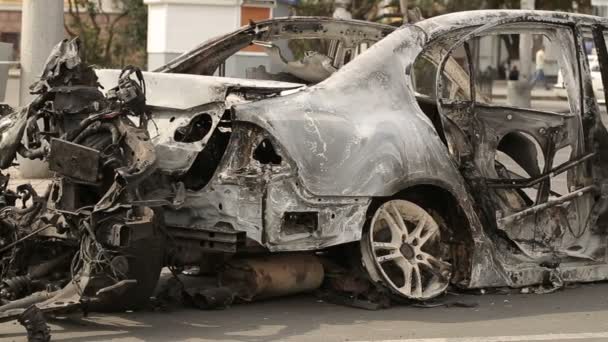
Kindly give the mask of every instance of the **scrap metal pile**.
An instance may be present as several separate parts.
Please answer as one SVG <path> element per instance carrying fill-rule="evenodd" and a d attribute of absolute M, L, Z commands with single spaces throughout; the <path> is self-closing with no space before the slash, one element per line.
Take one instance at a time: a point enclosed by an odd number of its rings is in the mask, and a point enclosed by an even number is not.
<path fill-rule="evenodd" d="M 164 235 L 159 231 L 158 216 L 152 208 L 136 202 L 145 190 L 144 184 L 154 171 L 155 155 L 146 127 L 148 118 L 145 108 L 145 85 L 141 72 L 135 68 L 125 68 L 117 82 L 117 86 L 102 94 L 94 69 L 80 61 L 78 39 L 59 43 L 49 57 L 40 80 L 31 86 L 31 93 L 37 97 L 27 106 L 18 110 L 5 109 L 0 115 L 0 168 L 4 170 L 13 165 L 17 153 L 26 158 L 45 158 L 56 175 L 45 194 L 39 194 L 29 185 L 18 186 L 15 192 L 8 189 L 8 175 L 0 174 L 0 315 L 3 320 L 18 318 L 33 326 L 32 317 L 41 316 L 37 312 L 71 310 L 78 307 L 84 310 L 115 310 L 136 307 L 147 301 L 156 284 L 162 263 Z"/>

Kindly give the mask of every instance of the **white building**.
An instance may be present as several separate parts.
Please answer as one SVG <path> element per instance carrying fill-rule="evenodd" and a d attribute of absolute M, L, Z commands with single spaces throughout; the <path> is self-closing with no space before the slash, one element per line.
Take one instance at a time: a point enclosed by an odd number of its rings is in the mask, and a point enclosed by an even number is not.
<path fill-rule="evenodd" d="M 232 31 L 253 21 L 258 21 L 288 14 L 286 5 L 277 5 L 276 0 L 143 0 L 148 6 L 148 70 L 154 70 L 183 53 L 212 38 Z M 263 49 L 257 46 L 249 46 L 226 61 L 226 76 L 243 76 L 246 68 L 260 65 L 264 65 L 268 68 L 269 61 Z"/>

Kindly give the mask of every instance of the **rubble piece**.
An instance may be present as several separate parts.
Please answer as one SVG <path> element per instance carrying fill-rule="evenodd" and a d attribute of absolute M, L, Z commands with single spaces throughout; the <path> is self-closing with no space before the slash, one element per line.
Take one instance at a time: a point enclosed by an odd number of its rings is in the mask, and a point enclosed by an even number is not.
<path fill-rule="evenodd" d="M 188 288 L 184 289 L 184 294 L 187 298 L 188 303 L 197 308 L 205 310 L 216 309 L 224 309 L 228 307 L 233 303 L 235 296 L 233 289 L 226 287 L 217 287 L 213 288 L 206 288 L 202 289 L 194 288 Z"/>
<path fill-rule="evenodd" d="M 334 291 L 338 292 L 349 293 L 354 295 L 358 295 L 372 291 L 374 287 L 370 280 L 364 277 L 350 273 L 346 274 L 334 275 L 326 275 L 325 281 L 326 283 L 325 287 L 329 288 Z"/>
<path fill-rule="evenodd" d="M 47 324 L 43 313 L 36 305 L 32 305 L 27 309 L 20 315 L 18 319 L 19 323 L 25 327 L 27 332 L 28 342 L 47 342 L 51 341 L 51 333 L 50 328 Z"/>
<path fill-rule="evenodd" d="M 413 303 L 411 306 L 421 308 L 434 308 L 438 307 L 453 308 L 475 308 L 479 306 L 479 304 L 474 302 L 451 301 L 430 301 L 432 302 L 427 302 Z"/>
<path fill-rule="evenodd" d="M 565 287 L 565 283 L 559 274 L 559 270 L 553 268 L 549 274 L 548 278 L 545 283 L 538 286 L 532 289 L 532 292 L 536 294 L 547 294 L 556 292 Z"/>
<path fill-rule="evenodd" d="M 279 254 L 268 256 L 245 258 L 231 260 L 225 265 L 225 269 L 220 274 L 220 283 L 234 291 L 237 298 L 246 301 L 266 298 L 283 296 L 297 293 L 314 291 L 320 287 L 323 281 L 324 275 L 323 267 L 318 257 L 312 254 Z"/>
<path fill-rule="evenodd" d="M 348 306 L 373 311 L 388 308 L 391 306 L 391 302 L 388 296 L 377 296 L 376 298 L 372 298 L 363 296 L 357 296 L 343 292 L 323 290 L 318 292 L 317 293 L 317 297 L 324 301 L 339 305 Z"/>

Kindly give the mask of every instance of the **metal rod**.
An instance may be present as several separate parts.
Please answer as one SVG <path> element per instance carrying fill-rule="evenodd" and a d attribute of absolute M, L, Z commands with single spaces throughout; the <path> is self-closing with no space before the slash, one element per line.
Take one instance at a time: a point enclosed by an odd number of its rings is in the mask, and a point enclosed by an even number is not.
<path fill-rule="evenodd" d="M 40 232 L 53 226 L 54 225 L 46 225 L 17 240 L 5 246 L 0 249 L 0 253 L 2 253 L 8 249 L 18 244 L 34 235 L 35 235 Z"/>
<path fill-rule="evenodd" d="M 503 226 L 521 218 L 528 215 L 533 214 L 547 208 L 561 204 L 570 200 L 581 196 L 588 192 L 595 191 L 597 190 L 596 186 L 591 185 L 580 189 L 573 192 L 552 200 L 548 200 L 548 201 L 542 204 L 528 208 L 516 213 L 497 220 L 499 226 Z"/>
<path fill-rule="evenodd" d="M 534 186 L 542 181 L 547 178 L 554 177 L 580 164 L 589 159 L 595 155 L 595 153 L 590 153 L 576 160 L 566 162 L 552 169 L 548 172 L 542 174 L 535 178 L 521 179 L 485 179 L 489 183 L 487 187 L 494 188 L 529 188 Z"/>

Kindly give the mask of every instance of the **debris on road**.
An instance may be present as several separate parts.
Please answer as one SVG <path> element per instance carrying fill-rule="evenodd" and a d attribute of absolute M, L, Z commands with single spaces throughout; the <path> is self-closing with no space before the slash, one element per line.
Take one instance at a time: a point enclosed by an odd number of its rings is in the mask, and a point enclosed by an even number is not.
<path fill-rule="evenodd" d="M 47 342 L 51 341 L 50 327 L 47 324 L 44 315 L 40 309 L 36 305 L 32 305 L 27 309 L 18 317 L 18 321 L 25 327 L 27 332 L 28 342 Z"/>

